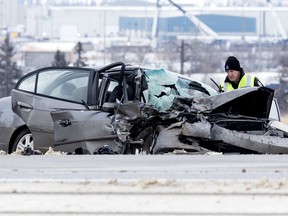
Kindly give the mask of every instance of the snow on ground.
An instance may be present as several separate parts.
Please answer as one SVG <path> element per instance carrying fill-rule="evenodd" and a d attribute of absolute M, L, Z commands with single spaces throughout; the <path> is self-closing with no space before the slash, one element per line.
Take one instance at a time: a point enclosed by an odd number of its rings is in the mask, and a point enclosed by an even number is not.
<path fill-rule="evenodd" d="M 144 216 L 181 215 L 239 215 L 288 215 L 288 181 L 287 176 L 288 168 L 287 157 L 283 155 L 218 155 L 208 156 L 159 155 L 155 156 L 147 155 L 106 155 L 32 156 L 20 157 L 8 155 L 0 157 L 0 178 L 0 215 L 79 215 L 126 215 L 133 216 L 140 215 Z"/>
<path fill-rule="evenodd" d="M 43 154 L 46 155 L 67 155 L 67 153 L 66 152 L 56 151 L 51 147 L 49 147 L 48 151 Z M 15 150 L 17 151 L 11 153 L 10 155 L 23 155 L 23 152 L 19 149 Z M 7 152 L 6 152 L 2 150 L 0 150 L 0 155 L 7 155 Z"/>
<path fill-rule="evenodd" d="M 128 182 L 119 182 L 115 180 L 107 182 L 91 182 L 87 181 L 74 183 L 60 182 L 0 182 L 0 206 L 2 214 L 17 215 L 95 215 L 143 215 L 147 216 L 160 215 L 269 215 L 287 215 L 288 211 L 288 184 L 286 179 L 273 181 L 264 178 L 256 181 L 214 181 L 212 180 L 192 182 L 182 182 L 170 180 L 160 181 L 156 179 L 146 179 Z"/>

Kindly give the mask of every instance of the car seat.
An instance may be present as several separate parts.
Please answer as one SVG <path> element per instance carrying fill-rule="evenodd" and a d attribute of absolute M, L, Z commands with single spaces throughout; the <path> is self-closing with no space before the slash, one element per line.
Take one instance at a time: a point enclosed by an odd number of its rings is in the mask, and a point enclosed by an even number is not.
<path fill-rule="evenodd" d="M 120 102 L 123 95 L 122 89 L 120 89 L 120 92 L 118 91 L 119 87 L 119 85 L 115 87 L 110 94 L 108 101 L 109 102 L 116 102 L 116 100 L 117 98 Z M 135 93 L 134 89 L 132 85 L 128 85 L 127 88 L 128 99 L 129 101 L 133 101 L 134 99 Z"/>
<path fill-rule="evenodd" d="M 87 86 L 83 86 L 85 87 L 81 87 L 76 89 L 72 92 L 72 99 L 75 101 L 82 102 L 83 99 L 86 103 L 87 101 L 87 88 L 88 90 Z"/>
<path fill-rule="evenodd" d="M 71 99 L 72 95 L 72 93 L 76 88 L 76 86 L 72 83 L 65 83 L 61 86 L 60 93 L 60 97 L 66 99 Z"/>
<path fill-rule="evenodd" d="M 121 100 L 122 93 L 122 90 L 120 90 L 121 92 L 119 93 L 118 94 L 119 85 L 118 85 L 115 87 L 114 88 L 110 94 L 109 99 L 108 97 L 108 102 L 116 102 L 116 99 Z"/>

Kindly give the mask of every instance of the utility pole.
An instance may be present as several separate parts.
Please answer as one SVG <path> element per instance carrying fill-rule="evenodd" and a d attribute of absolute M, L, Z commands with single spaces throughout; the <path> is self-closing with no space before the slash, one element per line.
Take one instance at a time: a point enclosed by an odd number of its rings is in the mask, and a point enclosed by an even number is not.
<path fill-rule="evenodd" d="M 185 44 L 183 40 L 181 40 L 180 51 L 180 74 L 184 74 L 184 60 L 185 62 L 184 58 L 185 50 L 184 52 L 185 46 Z"/>

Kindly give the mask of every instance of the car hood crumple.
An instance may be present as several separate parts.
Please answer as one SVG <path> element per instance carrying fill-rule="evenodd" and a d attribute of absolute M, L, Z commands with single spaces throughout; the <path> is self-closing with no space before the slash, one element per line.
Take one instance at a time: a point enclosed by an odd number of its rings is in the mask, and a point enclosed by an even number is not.
<path fill-rule="evenodd" d="M 113 124 L 116 132 L 122 142 L 129 142 L 136 143 L 142 141 L 142 148 L 145 152 L 155 154 L 168 152 L 169 149 L 184 149 L 195 153 L 204 154 L 210 151 L 247 153 L 267 153 L 269 154 L 288 153 L 287 134 L 279 137 L 276 132 L 275 125 L 272 127 L 267 124 L 269 121 L 268 117 L 273 98 L 274 91 L 265 87 L 254 87 L 241 89 L 205 98 L 181 97 L 175 97 L 171 107 L 164 111 L 160 111 L 151 105 L 143 104 L 139 103 L 135 104 L 120 105 L 117 110 Z M 131 108 L 134 111 L 127 111 Z"/>
<path fill-rule="evenodd" d="M 130 123 L 140 120 L 138 118 L 148 119 L 152 116 L 157 116 L 162 122 L 169 119 L 169 122 L 174 123 L 178 121 L 180 117 L 187 116 L 193 116 L 199 114 L 207 115 L 208 116 L 212 114 L 224 114 L 232 116 L 241 116 L 263 119 L 268 119 L 271 105 L 273 98 L 274 90 L 264 87 L 254 87 L 250 88 L 244 88 L 221 94 L 207 97 L 207 98 L 180 97 L 175 97 L 170 108 L 164 111 L 160 111 L 152 105 L 141 103 L 134 103 L 119 105 L 115 110 L 115 119 L 124 120 Z"/>
<path fill-rule="evenodd" d="M 264 87 L 249 87 L 245 88 L 239 89 L 232 91 L 226 92 L 221 94 L 197 100 L 197 103 L 194 105 L 197 110 L 205 113 L 209 113 L 213 114 L 218 113 L 224 113 L 229 114 L 246 116 L 260 118 L 268 118 L 269 115 L 274 94 L 274 90 Z"/>

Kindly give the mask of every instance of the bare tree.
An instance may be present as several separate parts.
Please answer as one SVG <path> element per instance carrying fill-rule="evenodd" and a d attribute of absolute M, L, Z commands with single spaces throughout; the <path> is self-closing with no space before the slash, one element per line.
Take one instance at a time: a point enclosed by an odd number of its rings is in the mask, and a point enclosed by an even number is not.
<path fill-rule="evenodd" d="M 114 62 L 123 61 L 121 62 L 126 62 L 126 53 L 128 53 L 124 51 L 119 49 L 118 47 L 112 47 L 108 49 L 109 52 L 111 56 L 111 61 Z"/>
<path fill-rule="evenodd" d="M 288 47 L 286 43 L 282 48 L 279 60 L 279 65 L 281 65 L 282 71 L 281 69 L 282 77 L 286 77 L 286 82 L 288 83 L 288 56 Z"/>
<path fill-rule="evenodd" d="M 208 44 L 195 40 L 187 42 L 182 40 L 180 43 L 164 43 L 163 48 L 162 55 L 167 57 L 163 57 L 167 62 L 167 67 L 172 70 L 177 71 L 182 74 L 205 73 L 211 73 L 216 72 L 220 70 L 221 72 L 222 65 L 221 67 L 222 58 L 225 58 L 223 52 L 219 46 Z"/>
<path fill-rule="evenodd" d="M 141 65 L 144 61 L 146 54 L 150 52 L 150 47 L 146 46 L 129 46 L 123 45 L 125 46 L 114 46 L 110 48 L 108 50 L 111 56 L 111 61 L 120 61 L 127 62 L 132 64 Z"/>

